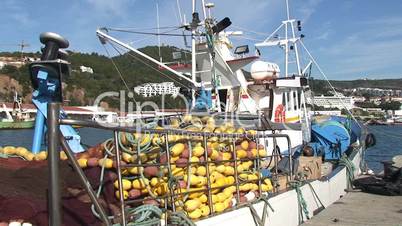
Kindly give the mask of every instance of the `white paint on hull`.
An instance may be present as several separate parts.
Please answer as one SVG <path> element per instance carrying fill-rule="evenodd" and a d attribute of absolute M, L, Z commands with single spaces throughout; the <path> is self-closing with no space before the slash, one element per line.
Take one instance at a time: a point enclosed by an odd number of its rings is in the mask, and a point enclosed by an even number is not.
<path fill-rule="evenodd" d="M 269 203 L 273 206 L 274 212 L 272 212 L 268 207 L 268 215 L 266 219 L 265 225 L 276 226 L 295 226 L 300 224 L 299 209 L 297 198 L 297 194 L 295 190 L 291 190 L 275 196 L 269 199 Z M 310 182 L 324 206 L 327 207 L 345 195 L 348 184 L 347 183 L 347 177 L 346 168 L 338 169 L 338 168 L 334 170 L 334 175 L 326 180 L 317 180 Z M 214 226 L 218 225 L 222 226 L 226 225 L 231 226 L 239 225 L 240 226 L 255 226 L 254 220 L 248 207 L 244 207 L 239 209 L 196 222 L 196 224 L 200 226 Z M 308 184 L 306 184 L 300 188 L 306 202 L 309 213 L 309 217 L 313 217 L 313 212 L 321 207 L 319 202 Z M 359 167 L 360 162 L 362 159 L 362 149 L 360 149 L 356 155 L 352 159 L 352 161 L 356 167 L 354 174 L 357 175 L 361 173 Z M 264 205 L 264 201 L 262 201 L 254 205 L 254 206 L 261 219 Z M 303 215 L 305 221 L 307 216 Z"/>

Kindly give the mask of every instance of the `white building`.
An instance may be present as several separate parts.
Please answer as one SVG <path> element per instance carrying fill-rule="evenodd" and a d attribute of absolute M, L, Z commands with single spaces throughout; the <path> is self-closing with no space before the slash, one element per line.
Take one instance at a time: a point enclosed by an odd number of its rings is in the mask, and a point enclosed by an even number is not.
<path fill-rule="evenodd" d="M 82 65 L 80 67 L 80 71 L 83 72 L 84 72 L 88 73 L 93 74 L 93 69 L 91 67 L 87 67 Z"/>
<path fill-rule="evenodd" d="M 138 86 L 134 88 L 134 92 L 145 97 L 160 95 L 165 94 L 176 95 L 179 93 L 180 87 L 176 87 L 173 82 L 165 82 L 163 83 L 148 83 L 141 85 L 143 86 Z"/>
<path fill-rule="evenodd" d="M 366 88 L 358 87 L 360 88 L 351 89 L 349 90 L 356 94 L 364 94 L 366 93 L 375 96 L 402 96 L 402 90 L 389 89 L 371 88 Z"/>
<path fill-rule="evenodd" d="M 338 96 L 314 96 L 313 100 L 315 105 L 320 106 L 326 108 L 333 108 L 344 109 L 344 108 L 348 109 L 352 109 L 354 106 L 354 101 L 352 97 Z M 311 99 L 309 102 L 311 103 Z"/>

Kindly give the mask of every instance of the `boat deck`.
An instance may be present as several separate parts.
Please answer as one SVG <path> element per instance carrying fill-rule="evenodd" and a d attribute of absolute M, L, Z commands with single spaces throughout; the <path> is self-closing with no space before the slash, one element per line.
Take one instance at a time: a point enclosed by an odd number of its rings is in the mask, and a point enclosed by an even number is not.
<path fill-rule="evenodd" d="M 324 225 L 351 226 L 363 226 L 371 225 L 394 226 L 402 226 L 402 196 L 384 196 L 360 192 L 349 192 L 342 198 L 310 220 L 301 225 L 306 226 L 320 226 Z"/>

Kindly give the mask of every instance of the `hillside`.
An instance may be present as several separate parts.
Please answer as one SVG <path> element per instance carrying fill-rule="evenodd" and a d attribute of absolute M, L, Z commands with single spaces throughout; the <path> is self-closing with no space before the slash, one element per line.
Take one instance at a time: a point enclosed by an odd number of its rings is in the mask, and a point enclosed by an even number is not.
<path fill-rule="evenodd" d="M 370 88 L 391 89 L 402 89 L 402 78 L 400 79 L 363 79 L 348 81 L 340 81 L 332 80 L 331 83 L 336 87 L 342 89 L 348 89 L 360 87 L 365 88 Z"/>
<path fill-rule="evenodd" d="M 94 99 L 103 92 L 114 91 L 127 90 L 112 62 L 108 57 L 95 53 L 89 54 L 85 53 L 69 52 L 72 72 L 70 77 L 64 78 L 64 99 L 69 101 L 64 104 L 75 105 L 84 105 L 93 104 Z M 112 58 L 118 67 L 131 92 L 135 86 L 149 82 L 160 82 L 171 81 L 172 77 L 176 79 L 175 86 L 187 86 L 184 81 L 177 82 L 177 77 L 173 76 L 165 71 L 161 72 L 152 63 L 137 57 L 134 58 L 129 55 L 137 56 L 132 53 L 128 53 L 121 56 L 116 56 Z M 14 89 L 24 96 L 27 104 L 30 100 L 30 95 L 32 91 L 28 73 L 28 68 L 26 65 L 19 68 L 7 66 L 0 70 L 0 101 L 12 101 L 13 91 Z M 334 80 L 330 82 L 339 90 L 361 87 L 371 88 L 394 89 L 401 89 L 402 85 L 402 79 L 383 79 L 379 80 L 364 80 L 342 81 Z M 311 87 L 316 95 L 329 94 L 330 88 L 327 82 L 323 80 L 310 80 Z M 173 61 L 171 53 L 179 50 L 175 47 L 171 46 L 163 46 L 161 49 L 161 54 L 165 62 L 169 62 Z M 159 58 L 158 50 L 158 46 L 148 46 L 139 50 L 157 59 Z M 160 97 L 146 98 L 136 95 L 134 95 L 135 101 L 142 101 L 147 100 L 160 103 Z M 180 101 L 169 99 L 166 107 L 171 108 L 175 108 L 183 105 Z M 3 52 L 0 57 L 13 57 L 17 60 L 20 56 L 20 52 L 11 53 Z M 81 65 L 92 68 L 94 72 L 93 74 L 82 72 L 78 69 Z M 118 99 L 107 99 L 108 104 L 115 108 L 119 106 Z M 35 57 L 39 57 L 39 53 L 25 53 L 24 56 Z"/>
<path fill-rule="evenodd" d="M 73 105 L 80 105 L 93 104 L 94 99 L 103 92 L 114 91 L 127 90 L 123 82 L 110 59 L 102 55 L 95 53 L 88 54 L 84 53 L 69 52 L 69 60 L 71 64 L 71 75 L 63 80 L 65 82 L 64 91 L 64 99 L 69 100 L 66 104 Z M 154 65 L 145 60 L 128 56 L 133 53 L 116 56 L 112 58 L 114 62 L 118 67 L 130 91 L 133 91 L 133 87 L 148 82 L 156 82 L 173 81 L 168 78 L 172 76 L 167 72 L 158 70 Z M 23 66 L 18 68 L 7 66 L 0 70 L 0 78 L 7 80 L 4 76 L 8 75 L 10 81 L 17 82 L 15 89 L 25 97 L 25 101 L 28 102 L 30 98 L 31 88 L 28 72 L 28 66 Z M 175 47 L 165 46 L 161 48 L 161 54 L 165 62 L 173 61 L 171 52 L 178 51 Z M 12 86 L 8 85 L 2 89 L 0 84 L 0 100 L 12 101 Z M 158 50 L 158 46 L 148 46 L 139 50 L 155 58 L 159 58 Z M 135 101 L 150 100 L 160 103 L 160 98 L 156 97 L 146 99 L 141 96 L 134 95 Z M 79 68 L 81 65 L 93 68 L 94 74 L 80 72 Z M 179 101 L 169 100 L 168 107 L 172 108 L 181 106 Z M 0 53 L 0 56 L 6 56 L 19 57 L 21 53 Z M 107 101 L 114 107 L 118 106 L 118 99 L 110 100 Z M 180 84 L 176 83 L 174 84 L 181 87 L 184 82 L 180 80 Z M 39 56 L 31 53 L 27 56 Z"/>
<path fill-rule="evenodd" d="M 402 78 L 399 79 L 367 79 L 349 80 L 345 81 L 337 80 L 330 80 L 329 82 L 333 85 L 336 90 L 341 92 L 345 89 L 362 88 L 374 88 L 385 89 L 402 90 Z M 316 95 L 331 95 L 330 92 L 332 90 L 329 85 L 328 81 L 316 79 L 310 81 L 310 86 Z"/>

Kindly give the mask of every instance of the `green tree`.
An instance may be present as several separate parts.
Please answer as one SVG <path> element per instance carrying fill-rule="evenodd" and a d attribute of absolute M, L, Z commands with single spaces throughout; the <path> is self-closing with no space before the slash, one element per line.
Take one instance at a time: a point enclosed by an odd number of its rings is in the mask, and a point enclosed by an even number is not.
<path fill-rule="evenodd" d="M 389 102 L 384 102 L 379 105 L 379 108 L 380 106 L 382 110 L 393 110 L 391 111 L 399 110 L 401 106 L 401 103 L 397 101 L 387 101 Z"/>

